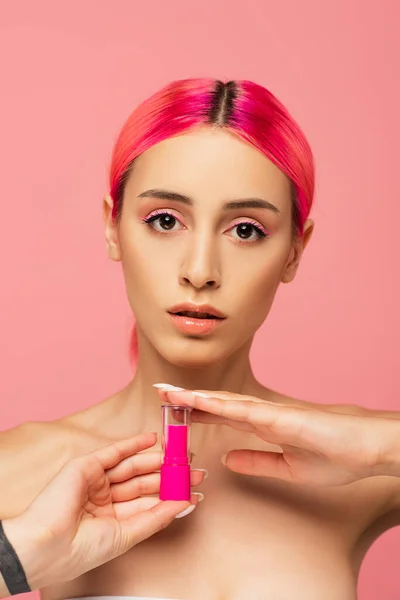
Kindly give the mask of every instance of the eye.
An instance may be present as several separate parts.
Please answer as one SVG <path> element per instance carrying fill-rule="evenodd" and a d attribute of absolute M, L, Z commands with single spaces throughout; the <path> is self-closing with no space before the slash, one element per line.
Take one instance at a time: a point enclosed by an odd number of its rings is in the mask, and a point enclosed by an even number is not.
<path fill-rule="evenodd" d="M 150 214 L 150 215 L 143 219 L 144 223 L 148 224 L 151 228 L 158 232 L 177 231 L 180 229 L 175 226 L 183 224 L 174 215 L 167 211 L 158 210 Z"/>
<path fill-rule="evenodd" d="M 246 242 L 254 242 L 262 238 L 265 238 L 269 236 L 268 232 L 262 227 L 259 223 L 251 221 L 236 223 L 229 231 L 235 231 L 236 233 L 235 239 Z"/>

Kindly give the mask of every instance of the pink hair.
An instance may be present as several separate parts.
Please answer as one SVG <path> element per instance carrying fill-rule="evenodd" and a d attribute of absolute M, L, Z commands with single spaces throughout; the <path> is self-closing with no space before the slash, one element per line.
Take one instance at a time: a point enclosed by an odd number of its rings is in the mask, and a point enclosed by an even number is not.
<path fill-rule="evenodd" d="M 298 235 L 302 235 L 305 221 L 311 209 L 314 192 L 314 163 L 311 149 L 300 127 L 277 98 L 264 87 L 247 80 L 223 82 L 215 79 L 192 78 L 172 82 L 141 103 L 130 115 L 121 130 L 113 149 L 109 177 L 110 194 L 114 202 L 113 216 L 118 219 L 121 213 L 124 188 L 132 169 L 134 159 L 158 142 L 180 134 L 200 125 L 218 125 L 231 131 L 258 149 L 291 180 L 293 192 L 292 197 L 293 229 Z M 137 356 L 137 336 L 135 330 L 132 336 L 131 351 L 132 359 Z"/>

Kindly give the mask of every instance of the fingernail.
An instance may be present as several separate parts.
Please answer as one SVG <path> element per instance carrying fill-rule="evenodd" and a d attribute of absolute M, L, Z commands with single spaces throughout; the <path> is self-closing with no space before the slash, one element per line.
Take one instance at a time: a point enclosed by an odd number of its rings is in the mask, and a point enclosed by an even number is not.
<path fill-rule="evenodd" d="M 184 388 L 179 387 L 164 383 L 155 383 L 157 384 L 153 384 L 153 387 L 161 389 L 164 391 L 184 391 Z"/>
<path fill-rule="evenodd" d="M 192 494 L 196 496 L 197 498 L 198 496 L 198 501 L 199 503 L 203 501 L 204 497 L 204 496 L 205 495 L 200 492 L 192 492 Z"/>
<path fill-rule="evenodd" d="M 221 457 L 221 461 L 224 466 L 226 466 L 226 464 L 227 454 L 226 454 Z"/>
<path fill-rule="evenodd" d="M 177 514 L 175 518 L 181 518 L 188 515 L 189 514 L 196 508 L 195 505 L 192 505 L 183 511 Z"/>
<path fill-rule="evenodd" d="M 205 473 L 204 474 L 204 480 L 208 478 L 208 470 L 199 468 L 197 468 L 193 470 L 198 471 Z"/>

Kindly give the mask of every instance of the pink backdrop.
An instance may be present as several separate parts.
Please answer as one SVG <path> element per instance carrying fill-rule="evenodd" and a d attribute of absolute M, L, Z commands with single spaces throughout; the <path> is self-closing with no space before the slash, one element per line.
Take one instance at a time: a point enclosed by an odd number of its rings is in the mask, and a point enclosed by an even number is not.
<path fill-rule="evenodd" d="M 316 154 L 318 174 L 315 235 L 295 283 L 282 289 L 268 321 L 256 341 L 253 354 L 255 369 L 262 381 L 299 397 L 322 402 L 353 402 L 372 407 L 400 410 L 395 374 L 399 336 L 398 231 L 400 220 L 398 189 L 399 91 L 399 5 L 396 0 L 374 3 L 363 0 L 205 1 L 198 3 L 179 0 L 152 2 L 77 0 L 63 2 L 21 1 L 2 3 L 0 20 L 1 100 L 1 290 L 0 301 L 1 429 L 26 420 L 51 419 L 95 403 L 122 386 L 130 375 L 126 351 L 131 321 L 119 268 L 106 260 L 100 201 L 106 188 L 108 162 L 115 134 L 137 102 L 171 79 L 200 75 L 254 79 L 277 94 L 303 126 Z M 400 597 L 398 566 L 400 532 L 398 528 L 384 535 L 373 547 L 363 565 L 360 586 L 360 600 L 391 600 Z"/>

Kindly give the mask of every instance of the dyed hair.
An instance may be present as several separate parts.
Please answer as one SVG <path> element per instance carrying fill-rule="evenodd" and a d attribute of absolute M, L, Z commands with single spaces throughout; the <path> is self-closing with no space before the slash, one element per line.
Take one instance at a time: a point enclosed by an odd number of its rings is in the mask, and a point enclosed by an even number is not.
<path fill-rule="evenodd" d="M 130 115 L 120 131 L 113 150 L 109 176 L 110 194 L 113 200 L 113 217 L 118 220 L 121 216 L 125 186 L 133 167 L 135 158 L 154 145 L 164 140 L 184 133 L 199 126 L 219 126 L 235 134 L 259 150 L 290 179 L 292 190 L 292 216 L 293 234 L 301 236 L 312 204 L 314 192 L 314 163 L 311 149 L 300 127 L 277 98 L 265 88 L 253 82 L 245 80 L 224 82 L 217 79 L 191 78 L 171 82 L 139 105 Z M 131 349 L 132 357 L 137 356 L 137 335 L 133 331 Z"/>

